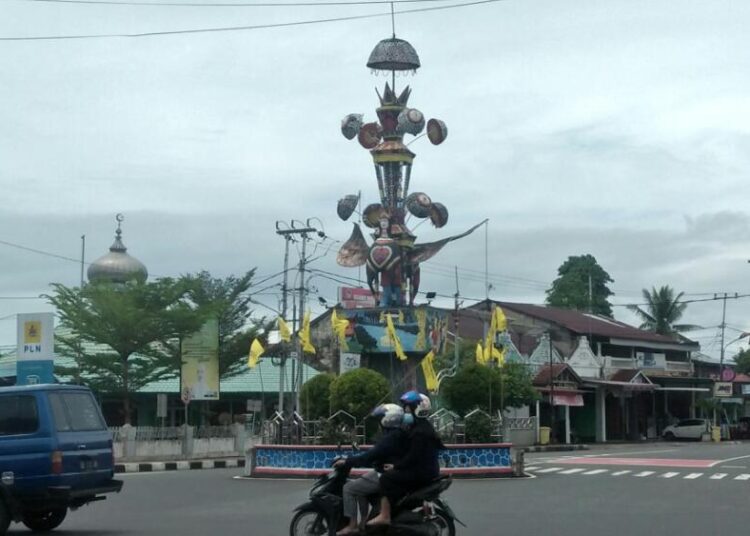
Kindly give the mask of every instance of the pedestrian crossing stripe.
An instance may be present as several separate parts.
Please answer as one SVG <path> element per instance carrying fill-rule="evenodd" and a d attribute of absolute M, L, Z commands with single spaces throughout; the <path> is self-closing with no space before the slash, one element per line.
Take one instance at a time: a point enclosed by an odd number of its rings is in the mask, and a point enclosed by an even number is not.
<path fill-rule="evenodd" d="M 643 471 L 632 476 L 637 477 L 646 477 L 654 474 L 656 472 L 654 471 Z"/>
<path fill-rule="evenodd" d="M 713 475 L 712 476 L 711 474 L 710 479 L 717 480 L 725 478 L 728 475 L 725 473 L 718 473 Z"/>
<path fill-rule="evenodd" d="M 583 475 L 593 475 L 600 474 L 608 472 L 608 470 L 606 469 L 598 469 L 589 471 L 583 473 Z"/>
<path fill-rule="evenodd" d="M 740 474 L 733 479 L 736 480 L 749 480 L 750 478 L 750 474 Z"/>
<path fill-rule="evenodd" d="M 697 480 L 705 475 L 711 480 L 719 480 L 728 479 L 742 481 L 746 481 L 750 480 L 750 473 L 744 473 L 732 476 L 728 473 L 718 473 L 708 474 L 700 472 L 692 473 L 670 472 L 660 473 L 648 470 L 644 471 L 636 472 L 632 470 L 623 470 L 613 471 L 610 469 L 595 469 L 591 470 L 587 468 L 573 468 L 565 469 L 561 467 L 550 467 L 530 466 L 525 469 L 537 473 L 556 473 L 562 475 L 569 475 L 578 474 L 586 476 L 591 476 L 608 474 L 608 476 L 618 476 L 629 475 L 634 477 L 643 478 L 653 476 L 666 479 L 679 478 L 690 480 Z"/>
<path fill-rule="evenodd" d="M 696 479 L 702 476 L 704 474 L 702 473 L 690 473 L 683 478 L 686 479 Z"/>
<path fill-rule="evenodd" d="M 672 478 L 679 475 L 681 473 L 675 472 L 667 472 L 660 476 L 663 478 Z"/>
<path fill-rule="evenodd" d="M 574 468 L 572 469 L 568 469 L 560 472 L 559 474 L 573 474 L 581 472 L 585 471 L 584 470 L 583 468 Z"/>
<path fill-rule="evenodd" d="M 633 472 L 630 470 L 623 470 L 619 471 L 612 473 L 613 476 L 619 476 L 627 474 Z"/>
<path fill-rule="evenodd" d="M 559 471 L 563 468 L 559 467 L 549 467 L 551 468 L 547 468 L 537 471 L 539 473 L 550 473 L 554 472 Z"/>

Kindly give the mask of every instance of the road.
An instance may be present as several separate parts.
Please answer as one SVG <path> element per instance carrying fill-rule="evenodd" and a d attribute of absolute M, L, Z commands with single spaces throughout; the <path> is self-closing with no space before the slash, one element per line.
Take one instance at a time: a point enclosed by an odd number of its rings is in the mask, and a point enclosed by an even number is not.
<path fill-rule="evenodd" d="M 716 534 L 741 534 L 746 531 L 750 490 L 750 444 L 695 444 L 661 443 L 648 445 L 605 447 L 577 453 L 526 455 L 531 478 L 495 480 L 458 480 L 445 495 L 456 512 L 469 526 L 458 531 L 462 535 L 535 535 L 574 536 L 605 533 L 609 535 L 678 534 L 682 536 Z M 287 535 L 291 508 L 305 499 L 311 481 L 254 480 L 233 478 L 241 471 L 235 469 L 132 474 L 123 476 L 126 483 L 122 494 L 72 513 L 56 533 L 62 535 L 81 535 L 280 536 Z M 19 524 L 9 534 L 31 534 Z"/>

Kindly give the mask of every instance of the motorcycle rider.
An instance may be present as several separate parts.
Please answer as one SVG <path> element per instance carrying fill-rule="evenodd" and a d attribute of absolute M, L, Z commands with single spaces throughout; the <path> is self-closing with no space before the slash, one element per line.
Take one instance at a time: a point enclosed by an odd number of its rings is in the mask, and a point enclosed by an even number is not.
<path fill-rule="evenodd" d="M 394 404 L 381 404 L 370 414 L 375 417 L 381 417 L 382 436 L 373 447 L 362 454 L 337 461 L 333 466 L 340 467 L 374 467 L 360 478 L 349 481 L 343 488 L 343 506 L 344 514 L 349 520 L 348 525 L 337 532 L 337 536 L 345 536 L 358 532 L 357 513 L 358 505 L 364 523 L 368 505 L 366 497 L 378 493 L 380 487 L 379 480 L 384 464 L 390 464 L 403 457 L 407 450 L 406 434 L 402 427 L 404 412 L 401 406 Z"/>
<path fill-rule="evenodd" d="M 391 467 L 385 466 L 386 471 L 380 477 L 381 506 L 379 515 L 368 522 L 367 526 L 389 525 L 391 521 L 391 506 L 395 504 L 408 493 L 428 484 L 439 476 L 439 451 L 445 448 L 440 438 L 427 418 L 430 412 L 431 404 L 429 397 L 416 391 L 408 391 L 401 396 L 400 401 L 404 409 L 403 424 L 409 427 L 408 435 L 409 447 L 407 453 Z"/>

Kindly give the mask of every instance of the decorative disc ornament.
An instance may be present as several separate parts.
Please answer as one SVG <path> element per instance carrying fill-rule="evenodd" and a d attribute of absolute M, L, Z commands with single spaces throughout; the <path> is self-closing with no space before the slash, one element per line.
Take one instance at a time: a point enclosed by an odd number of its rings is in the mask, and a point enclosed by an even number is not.
<path fill-rule="evenodd" d="M 443 121 L 432 118 L 427 123 L 427 135 L 431 143 L 435 145 L 440 145 L 446 138 L 448 134 L 448 130 L 447 127 Z"/>
<path fill-rule="evenodd" d="M 359 196 L 350 194 L 351 195 L 347 195 L 338 201 L 337 208 L 337 213 L 340 218 L 345 221 L 352 215 L 359 201 Z"/>
<path fill-rule="evenodd" d="M 448 220 L 448 211 L 446 207 L 441 203 L 433 202 L 431 206 L 430 213 L 430 217 L 431 221 L 436 228 L 441 228 L 447 224 Z"/>
<path fill-rule="evenodd" d="M 349 114 L 341 121 L 341 131 L 343 135 L 346 139 L 351 140 L 356 137 L 362 126 L 363 122 L 363 114 Z"/>
<path fill-rule="evenodd" d="M 372 149 L 379 144 L 381 137 L 381 131 L 380 126 L 376 123 L 368 123 L 363 125 L 359 131 L 358 138 L 360 145 L 366 149 Z"/>
<path fill-rule="evenodd" d="M 398 131 L 404 133 L 415 135 L 415 136 L 422 132 L 425 126 L 425 118 L 421 111 L 414 108 L 406 108 L 398 115 Z"/>
<path fill-rule="evenodd" d="M 426 193 L 420 192 L 413 192 L 405 199 L 405 206 L 410 213 L 416 217 L 421 218 L 426 218 L 430 216 L 432 203 L 430 198 Z"/>
<path fill-rule="evenodd" d="M 380 228 L 380 220 L 383 218 L 387 218 L 387 213 L 380 203 L 375 203 L 367 206 L 364 210 L 362 214 L 363 223 L 370 228 Z"/>

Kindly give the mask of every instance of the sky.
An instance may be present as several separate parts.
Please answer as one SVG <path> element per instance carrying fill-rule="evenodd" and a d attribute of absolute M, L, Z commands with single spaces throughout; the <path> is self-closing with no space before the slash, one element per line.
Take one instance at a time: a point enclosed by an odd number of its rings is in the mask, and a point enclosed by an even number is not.
<path fill-rule="evenodd" d="M 370 154 L 340 134 L 339 123 L 347 113 L 364 113 L 371 122 L 385 78 L 372 75 L 365 64 L 374 44 L 391 34 L 390 16 L 279 28 L 95 39 L 7 40 L 2 38 L 138 33 L 260 25 L 388 13 L 388 5 L 242 7 L 126 5 L 17 0 L 0 0 L 0 345 L 15 343 L 15 313 L 52 310 L 41 296 L 53 281 L 77 286 L 81 268 L 76 262 L 16 248 L 14 244 L 73 259 L 81 258 L 81 235 L 86 235 L 86 263 L 104 254 L 113 240 L 116 213 L 124 214 L 123 237 L 130 253 L 146 264 L 153 278 L 207 270 L 220 277 L 257 267 L 259 279 L 282 271 L 285 241 L 275 234 L 275 221 L 308 220 L 325 233 L 309 267 L 338 275 L 339 282 L 358 277 L 358 270 L 337 267 L 334 253 L 353 225 L 336 216 L 336 200 L 361 190 L 364 204 L 378 200 Z M 417 49 L 423 66 L 414 77 L 396 79 L 397 87 L 412 86 L 410 105 L 446 122 L 450 134 L 443 145 L 433 146 L 423 137 L 409 146 L 416 153 L 411 188 L 447 205 L 451 220 L 442 230 L 424 224 L 415 229 L 420 241 L 438 240 L 488 218 L 486 250 L 484 229 L 448 246 L 422 268 L 422 290 L 453 296 L 456 265 L 464 306 L 484 297 L 485 254 L 488 260 L 492 299 L 539 304 L 567 256 L 591 253 L 611 276 L 616 319 L 638 324 L 624 304 L 642 302 L 641 289 L 670 285 L 690 299 L 711 299 L 715 293 L 750 294 L 750 90 L 750 3 L 745 1 L 639 0 L 508 0 L 458 8 L 395 15 L 396 33 Z M 710 356 L 720 354 L 721 300 L 690 303 L 682 321 L 706 328 L 690 334 Z M 750 298 L 727 300 L 726 344 L 750 328 Z M 335 303 L 339 283 L 320 273 L 310 278 L 312 312 L 321 312 L 318 296 Z M 280 275 L 259 286 L 257 313 L 272 315 L 279 307 Z M 396 4 L 396 11 L 462 3 L 457 0 Z M 452 306 L 452 298 L 438 298 L 432 305 Z"/>

